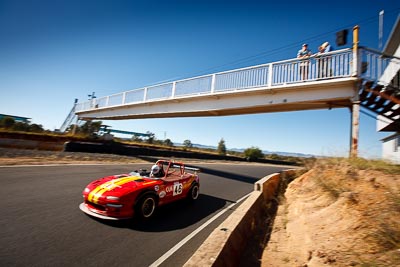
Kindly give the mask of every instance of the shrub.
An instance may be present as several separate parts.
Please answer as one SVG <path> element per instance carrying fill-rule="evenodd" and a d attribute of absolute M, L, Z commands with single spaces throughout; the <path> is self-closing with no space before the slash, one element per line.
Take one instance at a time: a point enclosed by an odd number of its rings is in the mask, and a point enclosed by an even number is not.
<path fill-rule="evenodd" d="M 244 154 L 247 160 L 249 161 L 253 161 L 264 157 L 264 155 L 261 150 L 257 147 L 250 147 L 252 148 L 247 148 L 244 152 Z"/>

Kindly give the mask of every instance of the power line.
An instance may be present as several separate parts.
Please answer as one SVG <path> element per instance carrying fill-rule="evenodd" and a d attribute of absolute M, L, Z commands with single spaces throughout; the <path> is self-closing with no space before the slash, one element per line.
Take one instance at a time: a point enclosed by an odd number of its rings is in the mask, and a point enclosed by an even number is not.
<path fill-rule="evenodd" d="M 344 29 L 351 29 L 356 25 L 366 25 L 374 22 L 379 19 L 377 16 L 373 16 L 341 27 L 339 27 L 329 31 L 312 36 L 296 42 L 256 54 L 229 62 L 216 66 L 192 73 L 185 76 L 180 76 L 174 77 L 153 83 L 151 85 L 147 85 L 146 87 L 162 83 L 166 83 L 181 79 L 207 74 L 214 70 L 217 70 L 226 67 L 239 64 L 239 63 L 243 64 L 247 62 L 251 62 L 261 58 L 274 55 L 282 51 L 298 47 L 299 43 L 306 43 L 326 39 L 326 37 L 331 36 L 332 34 Z M 389 14 L 400 11 L 400 7 L 389 11 L 384 11 Z"/>
<path fill-rule="evenodd" d="M 228 66 L 246 62 L 264 57 L 268 55 L 270 56 L 275 54 L 281 51 L 291 48 L 296 47 L 301 43 L 316 41 L 331 35 L 333 33 L 335 33 L 340 30 L 347 29 L 352 29 L 353 26 L 359 24 L 366 25 L 371 23 L 379 19 L 376 15 L 371 17 L 367 18 L 360 21 L 337 28 L 324 33 L 318 34 L 296 42 L 280 47 L 270 50 L 266 51 L 250 56 L 220 65 L 213 67 L 208 68 L 204 70 L 194 73 L 191 76 L 201 75 L 213 70 Z M 388 14 L 400 11 L 400 8 L 398 8 L 393 10 L 386 12 Z"/>

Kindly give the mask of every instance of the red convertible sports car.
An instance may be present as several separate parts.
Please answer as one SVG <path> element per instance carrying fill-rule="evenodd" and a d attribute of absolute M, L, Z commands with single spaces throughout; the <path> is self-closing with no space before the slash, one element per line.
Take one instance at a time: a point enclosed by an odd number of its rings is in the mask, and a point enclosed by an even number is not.
<path fill-rule="evenodd" d="M 149 219 L 154 213 L 155 209 L 159 206 L 182 199 L 196 200 L 199 195 L 199 177 L 197 173 L 199 169 L 185 166 L 182 162 L 178 162 L 167 160 L 158 160 L 149 173 L 144 170 L 135 171 L 128 174 L 123 174 L 110 176 L 94 181 L 87 185 L 83 192 L 84 202 L 80 204 L 80 209 L 89 215 L 104 219 L 112 219 L 114 220 L 132 218 L 134 216 L 143 219 Z"/>

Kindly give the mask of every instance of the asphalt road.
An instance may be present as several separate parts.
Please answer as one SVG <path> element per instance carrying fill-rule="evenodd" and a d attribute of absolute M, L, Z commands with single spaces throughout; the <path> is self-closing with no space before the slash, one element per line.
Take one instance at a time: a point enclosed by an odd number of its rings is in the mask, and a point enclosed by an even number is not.
<path fill-rule="evenodd" d="M 0 228 L 0 266 L 149 266 L 182 240 L 220 211 L 253 190 L 255 181 L 269 174 L 285 169 L 283 166 L 228 164 L 194 164 L 201 168 L 201 193 L 197 202 L 192 206 L 185 202 L 174 203 L 160 208 L 154 218 L 146 224 L 140 224 L 134 221 L 125 221 L 111 222 L 92 218 L 82 213 L 78 207 L 82 200 L 81 192 L 90 181 L 108 175 L 124 173 L 143 167 L 150 169 L 151 164 L 132 164 L 128 165 L 83 165 L 12 167 L 0 167 L 0 200 L 1 205 Z M 208 236 L 232 211 L 230 210 L 213 222 L 163 262 L 160 266 L 182 266 Z"/>

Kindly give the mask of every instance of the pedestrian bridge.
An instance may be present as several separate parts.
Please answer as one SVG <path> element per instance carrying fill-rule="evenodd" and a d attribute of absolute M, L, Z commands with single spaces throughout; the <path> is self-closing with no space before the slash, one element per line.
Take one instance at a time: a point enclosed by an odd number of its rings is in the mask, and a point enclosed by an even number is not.
<path fill-rule="evenodd" d="M 364 48 L 360 48 L 355 51 L 349 48 L 312 56 L 306 60 L 292 59 L 216 73 L 136 89 L 75 104 L 74 112 L 82 120 L 102 119 L 107 120 L 178 117 L 214 116 L 306 110 L 351 107 L 352 103 L 359 100 L 359 94 L 363 81 L 372 81 L 376 83 L 394 59 L 389 57 L 385 57 L 379 52 Z"/>

